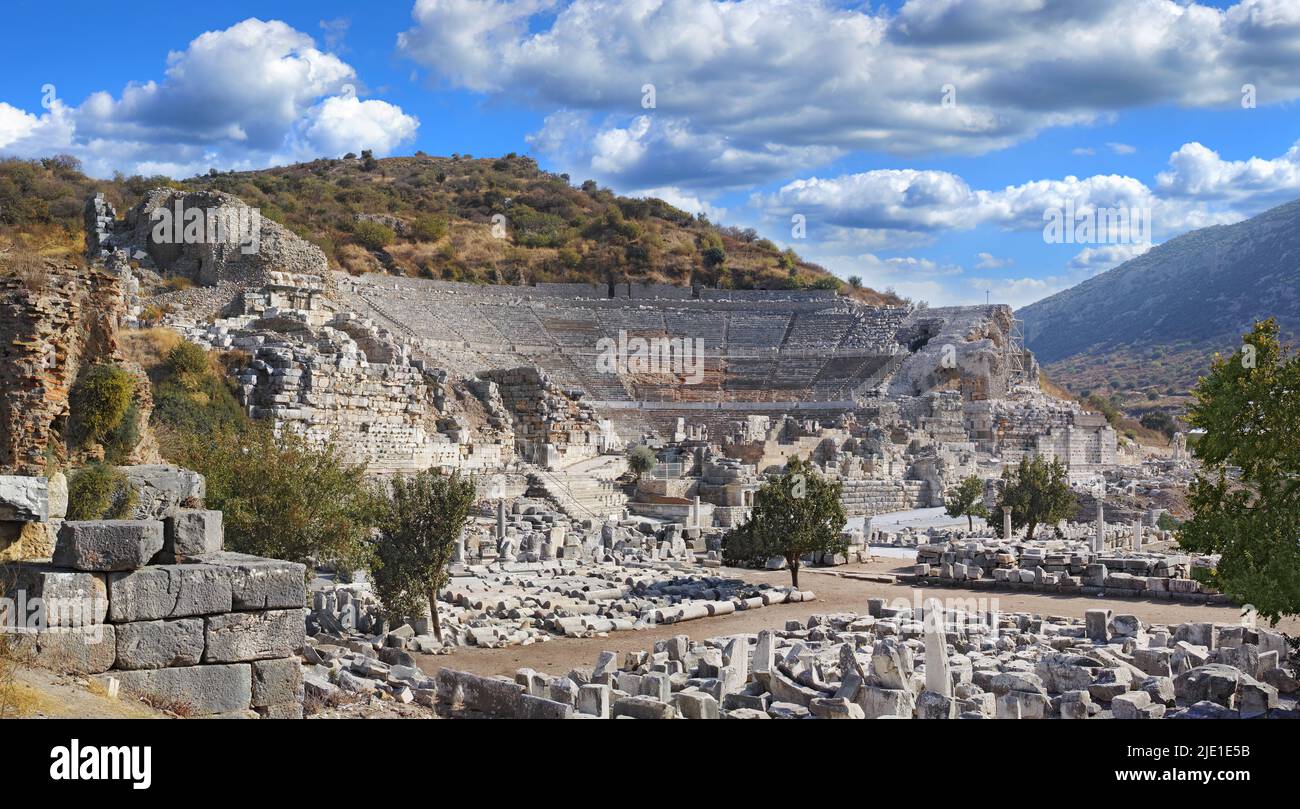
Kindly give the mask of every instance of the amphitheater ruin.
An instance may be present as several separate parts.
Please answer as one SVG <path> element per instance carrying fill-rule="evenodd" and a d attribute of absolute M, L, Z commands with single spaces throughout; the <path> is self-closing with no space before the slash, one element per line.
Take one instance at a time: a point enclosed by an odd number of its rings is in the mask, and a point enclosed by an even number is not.
<path fill-rule="evenodd" d="M 331 271 L 318 248 L 260 218 L 260 251 L 244 252 L 238 244 L 159 244 L 147 223 L 158 207 L 246 214 L 234 197 L 163 190 L 119 218 L 101 195 L 87 202 L 89 275 L 32 303 L 14 284 L 4 287 L 6 345 L 24 346 L 26 360 L 5 365 L 0 480 L 0 539 L 44 589 L 103 593 L 107 610 L 84 623 L 108 629 L 117 652 L 73 653 L 79 673 L 114 678 L 131 691 L 200 689 L 205 713 L 289 716 L 344 693 L 370 702 L 487 716 L 752 718 L 1253 716 L 1295 710 L 1298 681 L 1279 634 L 1214 620 L 1152 623 L 1108 606 L 1072 616 L 892 606 L 868 597 L 872 580 L 913 586 L 940 600 L 950 593 L 1038 593 L 1211 606 L 1229 603 L 1191 577 L 1216 559 L 1183 553 L 1160 523 L 1160 493 L 1184 487 L 1193 465 L 1181 443 L 1157 449 L 1122 440 L 1103 416 L 1045 393 L 1009 306 L 871 307 L 829 291 L 731 290 L 630 283 L 493 286 Z M 483 499 L 459 545 L 443 601 L 444 640 L 431 636 L 427 616 L 394 625 L 365 583 L 317 575 L 304 592 L 238 599 L 249 570 L 277 563 L 226 555 L 200 497 L 144 499 L 128 529 L 63 521 L 63 476 L 42 477 L 41 459 L 82 353 L 113 354 L 113 328 L 133 328 L 146 305 L 162 309 L 164 324 L 195 343 L 247 358 L 234 373 L 240 403 L 255 417 L 336 447 L 378 479 L 434 467 L 473 473 Z M 722 567 L 721 537 L 746 520 L 765 477 L 798 456 L 841 484 L 848 552 L 804 560 L 831 573 L 865 581 L 857 610 L 819 614 L 816 583 L 793 589 L 777 578 Z M 514 678 L 493 678 L 436 662 L 463 649 L 562 643 L 807 603 L 805 619 L 707 638 L 675 634 L 639 654 L 611 652 L 560 677 L 522 668 Z M 945 493 L 970 474 L 986 480 L 989 503 L 1006 466 L 1036 455 L 1064 463 L 1081 505 L 1075 517 L 1036 537 L 1017 536 L 998 516 L 972 524 L 941 517 Z M 656 452 L 655 469 L 631 482 L 625 450 L 640 443 Z M 175 536 L 188 520 L 206 544 L 191 559 L 175 558 Z M 72 551 L 116 531 L 127 537 L 87 562 Z M 167 490 L 185 475 L 173 470 L 135 473 Z M 90 320 L 76 345 L 58 323 Z M 180 274 L 199 286 L 168 291 L 158 281 Z M 610 370 L 609 348 L 635 355 Z M 173 581 L 150 590 L 149 575 Z"/>

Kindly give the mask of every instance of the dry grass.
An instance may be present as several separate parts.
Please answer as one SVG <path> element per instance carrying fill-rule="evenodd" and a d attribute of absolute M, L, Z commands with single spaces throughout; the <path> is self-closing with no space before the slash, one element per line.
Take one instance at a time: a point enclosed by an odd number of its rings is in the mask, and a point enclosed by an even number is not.
<path fill-rule="evenodd" d="M 120 334 L 120 344 L 127 360 L 137 363 L 147 372 L 154 370 L 162 365 L 167 355 L 181 340 L 180 335 L 170 329 L 162 327 L 125 331 Z"/>

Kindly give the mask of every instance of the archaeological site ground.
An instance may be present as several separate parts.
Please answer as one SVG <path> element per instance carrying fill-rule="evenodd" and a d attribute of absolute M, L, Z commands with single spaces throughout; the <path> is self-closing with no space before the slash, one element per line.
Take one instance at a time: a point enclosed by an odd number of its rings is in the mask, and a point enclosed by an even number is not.
<path fill-rule="evenodd" d="M 1295 157 L 1253 158 L 1292 124 L 1300 21 L 1280 3 L 1095 5 L 907 1 L 854 10 L 827 3 L 575 0 L 549 5 L 420 1 L 397 17 L 331 2 L 318 12 L 270 2 L 239 16 L 135 26 L 166 55 L 161 78 L 97 93 L 53 76 L 36 111 L 20 86 L 0 82 L 0 714 L 40 777 L 55 789 L 103 781 L 168 793 L 209 749 L 299 757 L 353 779 L 368 739 L 453 755 L 445 724 L 316 725 L 324 720 L 424 720 L 493 733 L 483 752 L 499 762 L 504 719 L 992 720 L 992 724 L 868 726 L 863 756 L 892 749 L 1011 766 L 1027 786 L 1125 788 L 1127 779 L 1209 785 L 1285 778 L 1278 720 L 1300 718 L 1300 362 L 1300 206 Z M 1075 51 L 1111 50 L 1132 75 L 1171 70 L 1135 100 L 1111 98 Z M 1196 127 L 1249 114 L 1256 134 L 1211 152 Z M 1220 63 L 1198 71 L 1161 32 L 1175 42 L 1215 42 Z M 783 72 L 817 60 L 835 81 L 813 71 L 795 91 Z M 735 724 L 711 737 L 739 750 Z M 816 722 L 797 737 L 825 745 Z M 1058 161 L 1063 179 L 1032 179 Z"/>

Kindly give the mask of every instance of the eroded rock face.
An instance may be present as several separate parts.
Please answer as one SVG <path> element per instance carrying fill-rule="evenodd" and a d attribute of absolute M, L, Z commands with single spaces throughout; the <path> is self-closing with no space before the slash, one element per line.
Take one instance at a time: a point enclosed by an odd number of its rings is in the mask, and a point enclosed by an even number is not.
<path fill-rule="evenodd" d="M 46 280 L 33 290 L 16 278 L 0 278 L 0 344 L 5 346 L 5 360 L 0 365 L 0 474 L 43 475 L 47 467 L 52 431 L 63 427 L 69 413 L 68 396 L 81 369 L 96 362 L 113 360 L 117 353 L 117 327 L 124 304 L 119 277 L 97 269 L 84 270 L 71 266 L 50 266 Z"/>
<path fill-rule="evenodd" d="M 226 280 L 253 285 L 267 284 L 273 271 L 300 273 L 327 278 L 329 263 L 321 250 L 231 195 L 215 191 L 184 192 L 167 188 L 154 189 L 120 221 L 112 218 L 111 209 L 93 208 L 95 200 L 87 205 L 87 223 L 93 220 L 98 229 L 88 237 L 88 254 L 124 250 L 128 257 L 160 271 L 181 275 L 207 286 Z"/>

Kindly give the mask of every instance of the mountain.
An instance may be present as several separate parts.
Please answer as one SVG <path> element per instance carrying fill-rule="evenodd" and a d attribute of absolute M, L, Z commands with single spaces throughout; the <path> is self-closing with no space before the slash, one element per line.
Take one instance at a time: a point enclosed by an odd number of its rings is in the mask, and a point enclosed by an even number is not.
<path fill-rule="evenodd" d="M 829 272 L 747 229 L 720 227 L 660 200 L 621 197 L 589 180 L 576 187 L 566 175 L 543 172 L 531 157 L 513 155 L 497 158 L 411 156 L 377 160 L 362 154 L 245 172 L 217 172 L 183 180 L 164 177 L 121 177 L 101 182 L 83 176 L 74 158 L 58 157 L 38 161 L 0 160 L 0 242 L 19 233 L 27 246 L 52 252 L 51 244 L 75 244 L 80 237 L 82 207 L 88 192 L 101 190 L 120 212 L 132 206 L 150 189 L 167 186 L 187 191 L 212 190 L 227 192 L 322 248 L 333 267 L 351 272 L 381 272 L 482 283 L 527 284 L 538 282 L 604 283 L 626 281 L 753 288 L 834 287 L 869 304 L 899 304 L 895 296 L 843 284 Z"/>
<path fill-rule="evenodd" d="M 1017 311 L 1023 321 L 1025 341 L 1052 378 L 1076 391 L 1144 392 L 1148 398 L 1184 394 L 1207 369 L 1214 352 L 1231 353 L 1256 320 L 1275 316 L 1285 337 L 1293 340 L 1300 329 L 1300 200 L 1273 208 L 1243 222 L 1195 230 L 1170 240 L 1106 272 Z"/>

